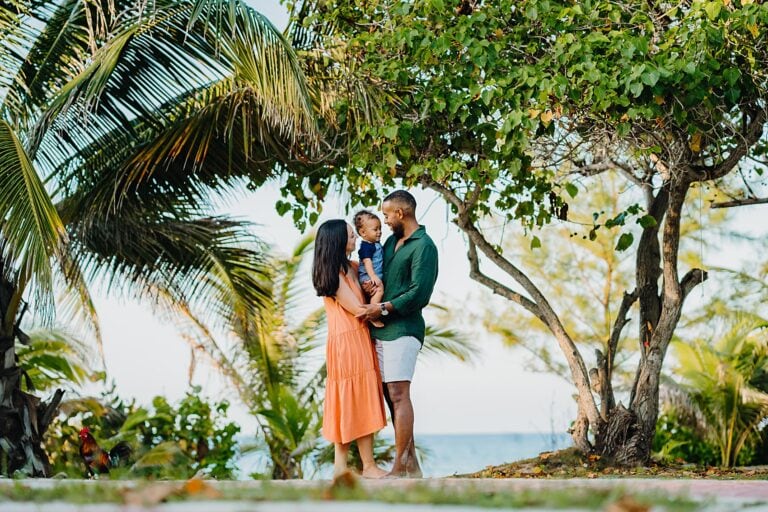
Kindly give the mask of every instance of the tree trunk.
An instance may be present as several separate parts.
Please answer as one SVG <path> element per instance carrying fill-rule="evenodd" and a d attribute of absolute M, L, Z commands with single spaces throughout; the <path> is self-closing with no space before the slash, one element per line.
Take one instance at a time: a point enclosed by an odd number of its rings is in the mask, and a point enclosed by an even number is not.
<path fill-rule="evenodd" d="M 604 434 L 596 438 L 596 451 L 621 465 L 630 466 L 647 464 L 650 459 L 652 443 L 659 411 L 659 383 L 665 355 L 680 318 L 685 297 L 692 287 L 706 278 L 706 273 L 695 268 L 681 280 L 678 275 L 678 254 L 680 235 L 681 212 L 690 183 L 683 178 L 667 183 L 649 206 L 649 212 L 659 223 L 664 218 L 663 239 L 659 245 L 658 227 L 645 228 L 638 250 L 636 277 L 640 306 L 640 344 L 641 356 L 631 395 L 628 409 L 620 405 L 610 413 Z M 663 276 L 660 294 L 658 279 Z"/>
<path fill-rule="evenodd" d="M 57 390 L 49 403 L 44 403 L 38 398 L 21 390 L 22 370 L 18 367 L 15 349 L 15 343 L 20 332 L 16 322 L 0 322 L 0 472 L 8 477 L 17 472 L 34 477 L 50 477 L 50 464 L 42 444 L 44 434 L 54 417 L 63 396 L 63 390 Z M 0 260 L 0 318 L 7 319 L 16 287 L 2 276 L 2 263 Z M 13 312 L 11 318 L 17 317 Z"/>

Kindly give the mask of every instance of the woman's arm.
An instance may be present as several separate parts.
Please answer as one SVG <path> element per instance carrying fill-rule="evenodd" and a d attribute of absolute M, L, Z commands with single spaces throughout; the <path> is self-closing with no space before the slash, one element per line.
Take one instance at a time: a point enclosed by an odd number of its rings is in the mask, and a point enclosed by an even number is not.
<path fill-rule="evenodd" d="M 366 310 L 351 288 L 343 274 L 340 277 L 339 287 L 336 293 L 335 298 L 344 309 L 356 317 L 364 315 Z"/>

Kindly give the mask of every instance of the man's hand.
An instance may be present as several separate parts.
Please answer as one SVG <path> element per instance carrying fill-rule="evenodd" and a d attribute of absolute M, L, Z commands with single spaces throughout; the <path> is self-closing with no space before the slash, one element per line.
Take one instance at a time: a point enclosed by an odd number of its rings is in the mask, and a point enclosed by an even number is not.
<path fill-rule="evenodd" d="M 365 310 L 356 316 L 356 317 L 364 320 L 368 322 L 379 319 L 381 316 L 381 306 L 378 304 L 366 304 L 361 307 Z"/>

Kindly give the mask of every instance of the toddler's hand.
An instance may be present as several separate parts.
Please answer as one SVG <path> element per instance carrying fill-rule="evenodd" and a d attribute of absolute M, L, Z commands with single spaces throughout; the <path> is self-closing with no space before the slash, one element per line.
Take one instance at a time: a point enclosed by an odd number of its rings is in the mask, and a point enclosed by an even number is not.
<path fill-rule="evenodd" d="M 375 284 L 376 288 L 380 288 L 383 289 L 383 285 L 384 287 L 382 280 L 378 277 L 376 277 L 371 281 Z"/>

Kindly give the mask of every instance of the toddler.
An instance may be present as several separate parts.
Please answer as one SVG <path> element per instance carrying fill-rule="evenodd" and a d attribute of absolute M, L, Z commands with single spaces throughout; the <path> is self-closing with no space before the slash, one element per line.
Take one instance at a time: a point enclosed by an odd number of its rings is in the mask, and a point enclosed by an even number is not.
<path fill-rule="evenodd" d="M 362 210 L 354 215 L 354 224 L 357 232 L 361 239 L 361 243 L 358 253 L 360 264 L 358 270 L 358 277 L 361 284 L 367 281 L 373 282 L 375 288 L 370 297 L 369 303 L 380 303 L 383 297 L 384 289 L 382 280 L 383 276 L 383 249 L 380 243 L 381 237 L 381 223 L 378 217 L 368 210 Z M 376 327 L 384 327 L 383 322 L 377 320 L 370 323 Z"/>

